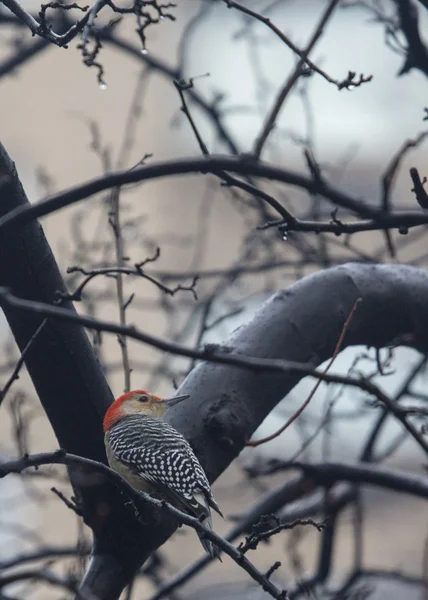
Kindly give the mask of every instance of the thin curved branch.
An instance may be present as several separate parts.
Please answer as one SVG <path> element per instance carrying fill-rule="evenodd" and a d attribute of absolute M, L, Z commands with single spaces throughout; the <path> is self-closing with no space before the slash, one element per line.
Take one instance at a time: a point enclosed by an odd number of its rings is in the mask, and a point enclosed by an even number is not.
<path fill-rule="evenodd" d="M 227 171 L 274 180 L 304 189 L 311 193 L 320 195 L 338 206 L 375 221 L 379 228 L 411 226 L 428 224 L 428 214 L 420 211 L 387 213 L 373 207 L 365 201 L 356 199 L 322 182 L 304 176 L 292 171 L 247 158 L 242 158 L 223 156 L 210 156 L 175 160 L 145 165 L 131 171 L 127 170 L 105 175 L 55 195 L 28 207 L 19 207 L 0 219 L 0 232 L 51 213 L 108 189 L 119 186 L 166 177 L 193 173 L 212 174 L 216 175 L 222 171 Z"/>
<path fill-rule="evenodd" d="M 360 75 L 360 81 L 353 81 L 355 77 L 356 73 L 348 72 L 348 76 L 342 80 L 338 80 L 333 78 L 308 58 L 307 51 L 302 51 L 291 41 L 289 37 L 274 24 L 269 17 L 266 17 L 259 13 L 233 0 L 222 0 L 229 8 L 233 8 L 249 16 L 265 25 L 287 46 L 298 56 L 299 56 L 310 69 L 318 74 L 330 83 L 334 84 L 339 90 L 356 87 L 371 80 L 373 76 L 365 77 Z"/>
<path fill-rule="evenodd" d="M 87 23 L 89 18 L 92 13 L 92 10 L 87 13 L 79 20 L 72 24 L 64 34 L 57 34 L 53 29 L 48 26 L 45 20 L 37 21 L 35 17 L 23 8 L 17 0 L 1 0 L 4 5 L 15 15 L 17 19 L 26 25 L 33 34 L 39 36 L 48 41 L 60 47 L 66 47 L 68 43 L 76 37 L 84 28 Z M 77 5 L 69 6 L 65 5 L 61 8 L 65 10 L 76 7 L 84 11 L 89 7 L 81 8 Z"/>
<path fill-rule="evenodd" d="M 31 59 L 50 47 L 50 43 L 48 41 L 39 38 L 26 45 L 22 48 L 19 48 L 13 55 L 6 58 L 0 64 L 0 78 L 10 73 Z"/>
<path fill-rule="evenodd" d="M 0 589 L 9 585 L 23 581 L 30 580 L 38 580 L 64 589 L 75 594 L 78 600 L 91 600 L 91 596 L 87 596 L 85 593 L 78 589 L 77 583 L 69 578 L 61 577 L 52 571 L 45 568 L 37 568 L 35 569 L 29 569 L 15 572 L 10 574 L 0 575 Z"/>
<path fill-rule="evenodd" d="M 356 464 L 356 465 L 346 463 L 330 463 L 308 464 L 300 462 L 296 462 L 290 465 L 290 469 L 297 469 L 302 471 L 307 477 L 312 479 L 319 485 L 328 487 L 333 483 L 340 481 L 345 481 L 354 483 L 367 484 L 397 492 L 409 494 L 421 498 L 428 498 L 428 477 L 409 473 L 402 472 L 377 465 L 369 465 L 365 463 Z"/>
<path fill-rule="evenodd" d="M 78 545 L 72 546 L 45 546 L 33 551 L 23 552 L 8 559 L 0 562 L 0 570 L 4 571 L 4 570 L 18 567 L 33 561 L 48 560 L 52 561 L 56 559 L 63 558 L 86 556 L 90 554 L 91 548 L 87 546 L 82 547 Z"/>

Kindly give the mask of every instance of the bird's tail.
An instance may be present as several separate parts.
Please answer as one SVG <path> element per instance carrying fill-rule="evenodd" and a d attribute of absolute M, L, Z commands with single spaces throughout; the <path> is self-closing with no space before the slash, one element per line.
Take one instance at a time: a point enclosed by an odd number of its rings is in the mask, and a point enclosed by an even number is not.
<path fill-rule="evenodd" d="M 220 555 L 220 550 L 218 546 L 205 537 L 203 532 L 197 532 L 202 545 L 207 553 L 210 554 L 212 558 L 216 558 L 222 562 Z M 212 530 L 212 520 L 210 508 L 204 495 L 205 494 L 197 494 L 197 501 L 202 505 L 206 506 L 206 517 L 200 522 L 208 528 Z"/>

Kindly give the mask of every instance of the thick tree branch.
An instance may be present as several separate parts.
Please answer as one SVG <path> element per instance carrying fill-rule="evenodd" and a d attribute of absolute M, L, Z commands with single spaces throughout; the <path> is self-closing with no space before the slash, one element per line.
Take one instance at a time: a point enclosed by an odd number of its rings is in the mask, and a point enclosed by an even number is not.
<path fill-rule="evenodd" d="M 266 302 L 249 323 L 241 327 L 225 344 L 232 355 L 248 355 L 319 364 L 331 356 L 343 325 L 357 298 L 361 297 L 363 301 L 344 341 L 345 346 L 359 344 L 380 347 L 401 341 L 422 351 L 427 352 L 428 312 L 426 301 L 428 290 L 428 276 L 424 271 L 404 266 L 388 266 L 349 264 L 307 277 L 284 291 L 279 292 Z M 285 396 L 301 378 L 300 374 L 289 372 L 280 374 L 234 369 L 223 365 L 201 364 L 192 371 L 179 391 L 191 395 L 185 412 L 174 408 L 168 412 L 167 419 L 191 441 L 211 479 L 215 479 L 239 452 L 245 442 L 281 398 Z"/>
<path fill-rule="evenodd" d="M 93 355 L 91 344 L 82 328 L 51 321 L 42 330 L 26 356 L 26 364 L 43 405 L 49 417 L 59 442 L 69 451 L 77 452 L 101 461 L 104 455 L 100 450 L 103 435 L 99 429 L 99 420 L 111 401 L 111 393 L 99 365 Z M 4 232 L 0 239 L 0 282 L 14 290 L 19 295 L 35 301 L 53 303 L 59 292 L 66 293 L 66 288 L 40 225 L 35 220 L 12 233 Z M 0 215 L 5 215 L 18 207 L 25 208 L 30 206 L 19 180 L 15 167 L 4 148 L 0 145 L 0 168 L 1 190 Z M 6 307 L 4 311 L 19 347 L 23 350 L 43 321 L 42 317 L 32 314 L 24 315 Z M 76 315 L 71 303 L 66 301 L 62 305 Z"/>
<path fill-rule="evenodd" d="M 102 462 L 106 461 L 101 424 L 101 420 L 113 397 L 83 327 L 49 319 L 27 352 L 25 362 L 39 397 L 48 416 L 60 445 L 68 451 Z M 90 590 L 101 598 L 116 598 L 143 560 L 138 550 L 142 532 L 135 521 L 133 511 L 123 505 L 123 498 L 113 486 L 104 484 L 90 489 L 76 489 L 77 496 L 83 503 L 86 522 L 92 526 L 95 536 L 94 565 L 101 567 L 96 576 L 92 577 Z M 0 238 L 0 283 L 13 289 L 17 294 L 35 301 L 53 303 L 59 292 L 64 295 L 67 291 L 41 227 L 37 222 L 33 221 L 13 232 L 5 232 Z M 5 215 L 15 208 L 30 206 L 20 182 L 14 165 L 4 148 L 0 145 L 0 215 Z M 43 317 L 32 313 L 25 314 L 11 307 L 4 307 L 4 311 L 19 347 L 22 352 L 43 321 Z M 70 302 L 66 301 L 62 305 L 72 314 L 76 314 Z M 76 479 L 71 472 L 72 482 L 76 483 Z"/>
<path fill-rule="evenodd" d="M 45 316 L 82 325 L 96 331 L 115 333 L 120 336 L 130 338 L 164 351 L 181 356 L 227 365 L 239 367 L 256 372 L 278 372 L 312 376 L 321 381 L 336 383 L 357 387 L 376 398 L 380 402 L 384 404 L 388 409 L 404 426 L 424 451 L 428 454 L 428 443 L 421 432 L 407 418 L 407 414 L 401 407 L 397 407 L 385 393 L 368 379 L 351 377 L 339 374 L 327 373 L 328 369 L 324 371 L 317 371 L 311 363 L 302 363 L 272 358 L 261 358 L 249 355 L 235 354 L 230 347 L 213 344 L 208 344 L 201 350 L 189 348 L 176 343 L 157 338 L 138 329 L 132 325 L 118 324 L 78 314 L 63 308 L 47 304 L 19 299 L 4 288 L 0 288 L 0 303 L 6 305 Z M 420 343 L 412 334 L 404 333 L 405 343 L 416 344 Z M 340 333 L 340 345 L 342 348 L 345 330 Z M 334 350 L 333 359 L 338 351 L 336 346 Z M 357 298 L 355 306 L 362 298 Z M 250 443 L 246 445 L 258 445 L 258 443 Z M 346 324 L 346 332 L 350 325 Z"/>

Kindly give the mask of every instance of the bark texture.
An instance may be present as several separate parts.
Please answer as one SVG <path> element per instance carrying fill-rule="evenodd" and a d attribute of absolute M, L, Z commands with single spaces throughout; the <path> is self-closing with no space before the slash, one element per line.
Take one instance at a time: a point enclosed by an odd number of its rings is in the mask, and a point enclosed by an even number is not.
<path fill-rule="evenodd" d="M 423 270 L 403 265 L 382 265 L 358 263 L 348 263 L 304 278 L 285 290 L 279 291 L 263 304 L 254 317 L 246 324 L 238 328 L 224 344 L 230 352 L 264 358 L 278 358 L 318 365 L 332 356 L 344 324 L 358 298 L 363 300 L 352 321 L 342 347 L 360 344 L 379 348 L 398 342 L 426 352 L 428 348 L 428 274 Z M 205 363 L 197 366 L 190 374 L 177 393 L 191 394 L 185 407 L 172 408 L 167 414 L 167 420 L 189 439 L 200 458 L 210 480 L 214 480 L 240 452 L 244 443 L 278 402 L 287 395 L 300 379 L 300 375 L 268 372 L 264 373 L 240 369 L 222 365 Z"/>
<path fill-rule="evenodd" d="M 111 392 L 84 328 L 50 319 L 32 345 L 25 362 L 43 407 L 46 412 L 60 446 L 69 452 L 106 463 L 102 426 L 102 417 L 113 399 Z M 76 495 L 84 510 L 85 521 L 94 531 L 94 558 L 86 581 L 98 598 L 116 598 L 147 555 L 145 545 L 140 546 L 142 537 L 152 535 L 150 527 L 144 527 L 135 520 L 134 512 L 130 506 L 124 506 L 123 497 L 112 485 L 74 471 L 70 476 Z M 16 295 L 32 300 L 54 303 L 58 291 L 65 292 L 66 287 L 40 224 L 35 221 L 10 232 L 3 232 L 0 238 L 0 285 L 10 287 Z M 0 216 L 29 203 L 14 164 L 0 143 Z M 43 321 L 42 317 L 5 307 L 2 308 L 21 352 Z M 153 516 L 151 528 L 156 532 L 156 520 Z M 66 307 L 74 311 L 72 303 L 64 303 Z"/>

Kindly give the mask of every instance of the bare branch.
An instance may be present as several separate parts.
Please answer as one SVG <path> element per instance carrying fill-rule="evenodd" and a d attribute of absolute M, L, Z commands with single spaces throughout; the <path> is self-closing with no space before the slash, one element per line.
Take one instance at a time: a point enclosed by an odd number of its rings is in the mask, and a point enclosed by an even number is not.
<path fill-rule="evenodd" d="M 424 184 L 426 181 L 426 176 L 422 181 L 416 168 L 410 168 L 410 175 L 412 179 L 414 187 L 412 190 L 414 193 L 417 201 L 421 208 L 428 209 L 428 195 L 424 188 Z"/>
<path fill-rule="evenodd" d="M 349 70 L 347 77 L 341 81 L 331 77 L 324 71 L 309 59 L 307 55 L 308 51 L 301 51 L 270 19 L 251 9 L 238 3 L 234 0 L 223 0 L 227 7 L 236 9 L 243 13 L 264 24 L 280 38 L 311 70 L 319 74 L 330 83 L 336 85 L 339 90 L 344 89 L 349 89 L 353 87 L 357 87 L 371 80 L 373 76 L 365 77 L 361 74 L 358 81 L 354 80 L 356 73 Z"/>
<path fill-rule="evenodd" d="M 162 500 L 158 500 L 151 496 L 137 490 L 133 487 L 117 473 L 102 463 L 67 453 L 63 449 L 55 452 L 28 456 L 9 462 L 0 464 L 0 479 L 11 473 L 18 473 L 27 468 L 50 464 L 62 464 L 83 467 L 93 472 L 99 473 L 124 492 L 131 500 L 140 513 L 143 520 L 149 518 L 148 509 L 150 505 L 152 515 L 158 510 L 165 512 L 173 517 L 179 522 L 186 524 L 205 536 L 219 547 L 223 552 L 229 556 L 242 568 L 268 593 L 277 600 L 286 600 L 286 591 L 280 589 L 269 581 L 268 577 L 264 575 L 244 556 L 242 552 L 217 534 L 211 529 L 203 525 L 200 520 L 183 512 Z"/>
<path fill-rule="evenodd" d="M 330 0 L 320 20 L 305 49 L 299 54 L 300 58 L 294 70 L 280 91 L 270 112 L 265 119 L 262 129 L 254 144 L 253 153 L 255 157 L 260 158 L 264 146 L 269 136 L 273 130 L 280 111 L 288 95 L 293 88 L 298 79 L 302 76 L 305 63 L 309 54 L 314 47 L 324 31 L 324 28 L 338 4 L 340 0 Z"/>
<path fill-rule="evenodd" d="M 7 227 L 15 226 L 43 216 L 70 205 L 110 188 L 162 177 L 191 173 L 210 173 L 217 175 L 222 171 L 227 171 L 275 180 L 305 189 L 309 192 L 323 196 L 336 205 L 352 211 L 359 215 L 373 219 L 369 228 L 373 228 L 373 220 L 380 228 L 397 227 L 402 224 L 408 227 L 428 223 L 428 216 L 417 212 L 399 212 L 385 215 L 383 211 L 372 207 L 368 202 L 356 199 L 336 189 L 324 184 L 320 187 L 318 182 L 291 171 L 262 163 L 246 157 L 243 158 L 212 156 L 207 158 L 182 159 L 146 165 L 130 171 L 128 170 L 106 175 L 51 197 L 31 206 L 16 209 L 0 219 L 0 231 L 4 231 Z M 336 231 L 338 226 L 334 226 L 331 230 Z"/>

